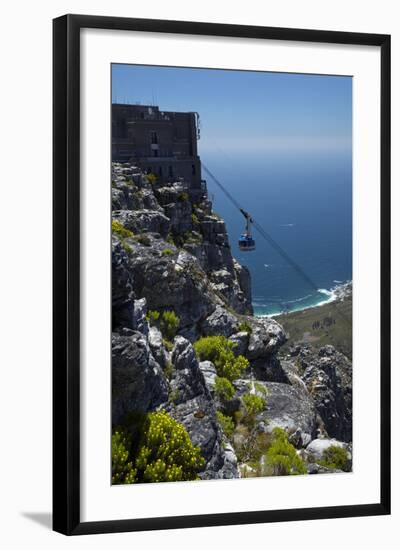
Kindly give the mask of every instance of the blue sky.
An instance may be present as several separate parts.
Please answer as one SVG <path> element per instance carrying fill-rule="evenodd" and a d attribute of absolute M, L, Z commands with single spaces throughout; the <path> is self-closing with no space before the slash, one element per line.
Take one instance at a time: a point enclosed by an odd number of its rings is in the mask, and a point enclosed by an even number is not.
<path fill-rule="evenodd" d="M 201 119 L 201 139 L 199 143 L 200 154 L 218 148 L 232 153 L 249 152 L 299 153 L 306 152 L 350 152 L 352 135 L 352 77 L 309 75 L 278 73 L 124 65 L 112 65 L 112 102 L 126 102 L 158 105 L 162 111 L 198 111 Z"/>

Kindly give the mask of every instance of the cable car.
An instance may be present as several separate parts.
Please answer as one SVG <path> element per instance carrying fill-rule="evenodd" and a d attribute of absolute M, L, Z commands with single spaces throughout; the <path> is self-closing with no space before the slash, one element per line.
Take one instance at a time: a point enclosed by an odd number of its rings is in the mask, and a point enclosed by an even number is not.
<path fill-rule="evenodd" d="M 240 208 L 241 213 L 245 217 L 246 221 L 246 226 L 245 231 L 240 237 L 238 243 L 239 249 L 244 252 L 251 251 L 255 250 L 256 246 L 255 241 L 252 236 L 251 231 L 251 225 L 253 221 L 251 217 L 247 212 Z"/>

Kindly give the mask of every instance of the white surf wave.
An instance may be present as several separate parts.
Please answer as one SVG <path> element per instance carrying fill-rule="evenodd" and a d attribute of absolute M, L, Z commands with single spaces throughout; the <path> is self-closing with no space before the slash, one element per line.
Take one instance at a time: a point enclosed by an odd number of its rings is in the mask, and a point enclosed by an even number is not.
<path fill-rule="evenodd" d="M 313 294 L 309 294 L 305 296 L 297 299 L 287 301 L 283 301 L 284 304 L 297 303 L 305 300 L 313 296 L 311 295 Z"/>
<path fill-rule="evenodd" d="M 303 306 L 295 307 L 289 310 L 289 314 L 296 311 L 301 311 L 315 307 L 319 307 L 332 302 L 340 298 L 340 294 L 342 289 L 351 283 L 351 281 L 345 281 L 347 282 L 335 285 L 332 289 L 328 290 L 327 288 L 319 288 L 318 293 L 325 297 L 314 304 Z M 313 294 L 308 294 L 299 298 L 294 299 L 296 300 L 282 300 L 282 305 L 299 303 L 309 298 L 313 298 Z M 278 315 L 282 315 L 286 311 L 279 311 L 275 313 L 269 313 L 257 315 L 257 317 L 277 317 Z M 264 307 L 269 307 L 266 304 Z M 259 307 L 263 307 L 260 305 Z"/>

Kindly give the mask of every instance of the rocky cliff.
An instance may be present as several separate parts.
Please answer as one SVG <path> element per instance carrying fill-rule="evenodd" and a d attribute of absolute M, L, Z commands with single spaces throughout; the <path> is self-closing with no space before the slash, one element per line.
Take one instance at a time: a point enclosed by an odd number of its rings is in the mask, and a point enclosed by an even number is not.
<path fill-rule="evenodd" d="M 164 410 L 185 428 L 193 444 L 200 448 L 204 464 L 199 474 L 202 479 L 271 474 L 271 466 L 265 466 L 265 456 L 273 441 L 275 427 L 284 428 L 293 447 L 307 466 L 309 473 L 329 471 L 317 461 L 322 456 L 321 445 L 343 447 L 350 458 L 351 444 L 351 363 L 329 345 L 315 353 L 307 348 L 295 349 L 285 361 L 278 360 L 278 351 L 287 339 L 281 325 L 271 319 L 252 317 L 250 273 L 233 258 L 224 221 L 214 213 L 206 193 L 192 192 L 183 181 L 160 185 L 154 175 L 146 176 L 134 165 L 114 164 L 112 174 L 112 211 L 113 223 L 112 246 L 112 404 L 113 426 L 121 426 L 130 414 Z M 197 347 L 199 340 L 216 336 L 224 337 L 217 345 L 225 345 L 225 366 L 221 366 L 221 359 L 203 360 Z M 238 371 L 226 378 L 220 374 L 227 365 Z M 221 379 L 226 380 L 227 391 L 221 390 Z"/>

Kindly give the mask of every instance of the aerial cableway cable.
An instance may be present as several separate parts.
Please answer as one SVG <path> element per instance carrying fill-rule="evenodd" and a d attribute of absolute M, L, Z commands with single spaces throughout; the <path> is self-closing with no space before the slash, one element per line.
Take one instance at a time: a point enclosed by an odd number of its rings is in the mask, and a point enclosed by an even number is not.
<path fill-rule="evenodd" d="M 299 264 L 289 256 L 286 252 L 265 230 L 252 216 L 251 218 L 252 224 L 258 232 L 268 243 L 298 274 L 314 291 L 319 292 L 318 286 L 312 280 L 303 270 Z M 202 161 L 201 163 L 202 167 L 206 173 L 213 181 L 217 186 L 241 213 L 246 212 L 243 208 L 233 196 L 205 165 Z M 343 312 L 337 308 L 334 302 L 332 303 L 340 315 L 351 325 L 351 322 Z"/>

